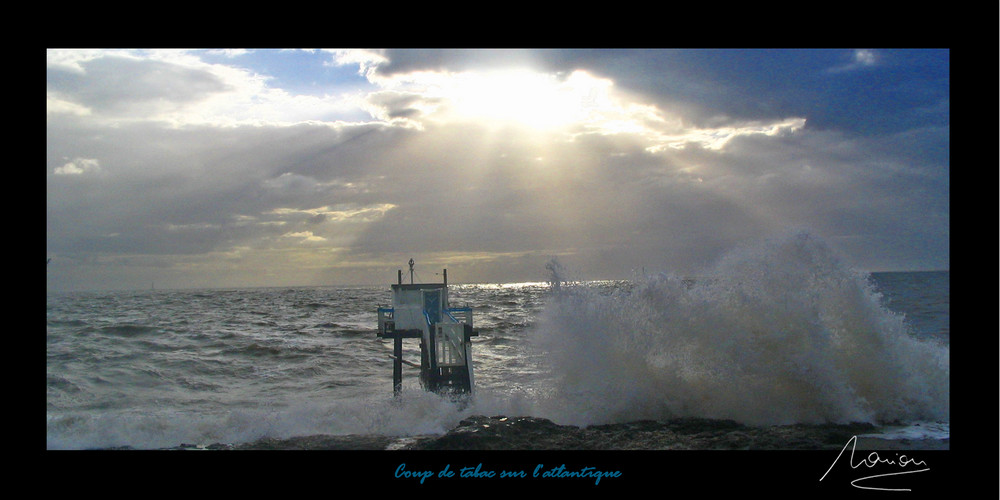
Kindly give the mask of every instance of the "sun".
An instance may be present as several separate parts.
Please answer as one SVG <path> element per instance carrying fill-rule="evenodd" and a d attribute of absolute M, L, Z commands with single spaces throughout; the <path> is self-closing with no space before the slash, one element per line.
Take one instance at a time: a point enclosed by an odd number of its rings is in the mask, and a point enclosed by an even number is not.
<path fill-rule="evenodd" d="M 567 76 L 542 73 L 525 69 L 462 73 L 449 79 L 448 88 L 442 89 L 442 96 L 448 104 L 447 113 L 450 118 L 469 119 L 498 126 L 515 125 L 541 130 L 552 130 L 586 122 L 606 104 L 610 81 L 596 78 L 582 71 L 577 71 Z"/>

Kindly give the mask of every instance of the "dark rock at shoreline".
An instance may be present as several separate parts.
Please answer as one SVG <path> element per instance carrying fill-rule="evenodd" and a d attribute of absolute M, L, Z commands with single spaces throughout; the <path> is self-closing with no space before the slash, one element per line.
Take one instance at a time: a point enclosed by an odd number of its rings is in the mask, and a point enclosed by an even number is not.
<path fill-rule="evenodd" d="M 246 444 L 179 445 L 170 450 L 809 450 L 840 449 L 854 436 L 877 433 L 877 427 L 867 423 L 808 425 L 804 424 L 758 427 L 744 425 L 734 421 L 697 418 L 685 418 L 662 421 L 648 420 L 581 427 L 557 424 L 547 419 L 534 417 L 472 416 L 461 421 L 456 427 L 441 435 L 399 437 L 375 435 L 318 435 L 289 438 L 265 438 Z M 857 439 L 859 449 L 897 449 L 908 444 L 868 437 Z M 919 445 L 924 449 L 947 449 L 947 441 Z"/>
<path fill-rule="evenodd" d="M 546 419 L 529 417 L 475 416 L 462 421 L 453 429 L 438 438 L 418 441 L 407 449 L 440 450 L 705 450 L 804 450 L 841 448 L 852 436 L 875 432 L 877 427 L 866 423 L 751 427 L 729 420 L 686 418 L 667 421 L 641 421 L 580 427 L 556 424 Z"/>

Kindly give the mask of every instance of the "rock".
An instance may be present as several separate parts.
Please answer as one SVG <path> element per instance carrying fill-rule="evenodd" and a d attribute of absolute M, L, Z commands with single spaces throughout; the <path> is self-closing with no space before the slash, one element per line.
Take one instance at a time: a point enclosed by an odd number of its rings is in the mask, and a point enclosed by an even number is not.
<path fill-rule="evenodd" d="M 265 438 L 246 444 L 179 445 L 171 450 L 801 450 L 840 449 L 854 436 L 878 433 L 878 427 L 866 423 L 809 425 L 803 424 L 758 427 L 744 425 L 734 421 L 697 418 L 682 418 L 663 421 L 646 420 L 581 427 L 557 424 L 545 418 L 476 415 L 464 419 L 444 435 L 422 436 L 345 435 L 321 435 L 287 438 Z M 869 437 L 858 439 L 858 449 L 898 449 L 901 443 Z M 913 446 L 920 449 L 948 449 L 946 440 L 942 443 L 917 443 Z"/>

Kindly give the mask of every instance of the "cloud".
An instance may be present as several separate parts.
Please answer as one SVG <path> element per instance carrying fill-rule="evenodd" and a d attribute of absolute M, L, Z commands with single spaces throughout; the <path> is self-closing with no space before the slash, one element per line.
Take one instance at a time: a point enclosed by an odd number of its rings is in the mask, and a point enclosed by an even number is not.
<path fill-rule="evenodd" d="M 50 279 L 67 287 L 84 287 L 104 270 L 122 286 L 145 283 L 156 273 L 158 285 L 209 286 L 364 282 L 414 256 L 423 266 L 448 267 L 468 281 L 544 280 L 544 264 L 553 256 L 593 277 L 625 277 L 634 268 L 696 270 L 737 243 L 792 226 L 809 226 L 844 246 L 860 265 L 947 266 L 948 202 L 948 131 L 933 79 L 899 80 L 900 91 L 922 96 L 905 109 L 884 112 L 899 121 L 877 134 L 860 134 L 815 111 L 811 98 L 829 91 L 829 104 L 841 99 L 821 78 L 848 78 L 823 71 L 843 53 L 818 52 L 816 62 L 802 54 L 675 51 L 342 51 L 305 52 L 318 68 L 355 69 L 367 86 L 360 92 L 308 93 L 277 85 L 282 80 L 254 67 L 254 51 L 220 54 L 203 51 L 50 51 L 48 56 L 47 251 L 76 266 L 50 267 Z M 789 68 L 780 76 L 740 61 L 756 58 L 768 68 Z M 789 91 L 787 97 L 757 85 L 764 80 Z"/>
<path fill-rule="evenodd" d="M 855 62 L 860 65 L 867 66 L 871 66 L 877 63 L 877 56 L 874 50 L 866 49 L 860 49 L 855 51 Z"/>
<path fill-rule="evenodd" d="M 70 112 L 90 114 L 95 123 L 99 120 L 113 126 L 128 121 L 146 122 L 155 121 L 166 123 L 176 128 L 191 125 L 230 126 L 251 125 L 291 125 L 304 122 L 336 122 L 336 116 L 355 116 L 363 110 L 352 96 L 338 95 L 301 95 L 268 86 L 269 77 L 237 66 L 206 63 L 195 53 L 177 50 L 142 52 L 133 51 L 89 52 L 73 56 L 61 51 L 49 51 L 48 88 L 49 113 Z M 227 53 L 227 57 L 234 57 L 243 52 Z"/>
<path fill-rule="evenodd" d="M 54 173 L 56 175 L 79 175 L 90 172 L 95 172 L 100 171 L 100 165 L 98 160 L 87 158 L 77 158 L 59 167 L 55 168 Z"/>
<path fill-rule="evenodd" d="M 71 102 L 62 100 L 57 97 L 48 94 L 47 99 L 47 106 L 46 108 L 47 114 L 68 114 L 82 116 L 90 115 L 91 110 L 85 106 Z"/>
<path fill-rule="evenodd" d="M 848 63 L 829 68 L 827 72 L 834 73 L 853 71 L 874 66 L 878 64 L 880 59 L 879 55 L 875 50 L 867 49 L 857 49 L 853 51 L 851 59 Z"/>
<path fill-rule="evenodd" d="M 211 72 L 165 60 L 143 59 L 135 57 L 111 55 L 73 62 L 80 71 L 70 72 L 54 70 L 50 65 L 49 82 L 58 90 L 54 93 L 58 99 L 71 100 L 78 105 L 97 112 L 124 118 L 160 114 L 198 102 L 210 96 L 230 89 L 224 80 Z"/>
<path fill-rule="evenodd" d="M 325 242 L 326 238 L 319 236 L 314 235 L 311 231 L 304 231 L 300 232 L 294 232 L 283 234 L 282 237 L 289 238 L 301 238 L 305 242 L 316 243 L 321 242 Z"/>

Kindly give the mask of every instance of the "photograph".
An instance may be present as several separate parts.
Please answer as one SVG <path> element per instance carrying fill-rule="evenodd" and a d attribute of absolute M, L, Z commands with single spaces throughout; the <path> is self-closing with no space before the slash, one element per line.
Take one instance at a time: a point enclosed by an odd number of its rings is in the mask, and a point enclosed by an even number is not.
<path fill-rule="evenodd" d="M 952 481 L 950 337 L 951 181 L 951 50 L 947 48 L 137 48 L 46 48 L 46 435 L 43 458 L 62 465 L 105 461 L 133 469 L 231 466 L 246 473 L 309 471 L 342 483 L 358 478 L 388 490 L 543 489 L 605 493 L 641 491 L 671 474 L 679 482 L 696 477 L 719 492 L 788 489 L 804 494 L 937 490 Z"/>

